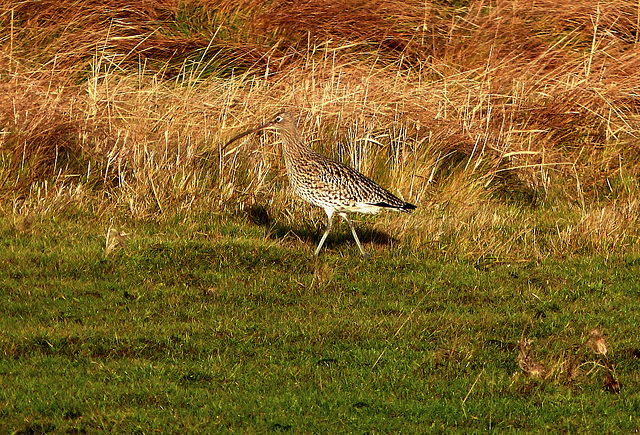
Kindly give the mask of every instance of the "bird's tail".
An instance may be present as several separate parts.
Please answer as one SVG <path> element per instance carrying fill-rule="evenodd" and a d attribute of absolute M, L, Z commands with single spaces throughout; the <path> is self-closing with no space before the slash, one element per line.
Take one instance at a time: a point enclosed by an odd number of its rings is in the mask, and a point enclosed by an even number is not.
<path fill-rule="evenodd" d="M 400 204 L 391 204 L 387 202 L 380 202 L 372 205 L 379 207 L 387 208 L 403 212 L 410 213 L 415 209 L 416 209 L 416 206 L 412 204 L 405 202 L 399 205 Z"/>

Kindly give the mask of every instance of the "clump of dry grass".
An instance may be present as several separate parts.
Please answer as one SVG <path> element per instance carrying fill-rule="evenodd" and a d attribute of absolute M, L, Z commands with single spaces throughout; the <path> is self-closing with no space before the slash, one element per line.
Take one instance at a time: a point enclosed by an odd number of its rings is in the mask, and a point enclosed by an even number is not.
<path fill-rule="evenodd" d="M 352 164 L 421 208 L 410 222 L 391 215 L 377 223 L 393 231 L 415 249 L 453 248 L 472 256 L 570 255 L 586 251 L 606 254 L 630 247 L 638 235 L 637 201 L 640 152 L 637 142 L 640 115 L 637 40 L 637 8 L 635 3 L 537 2 L 535 7 L 516 2 L 473 2 L 458 8 L 420 2 L 327 3 L 312 0 L 300 3 L 240 2 L 132 2 L 125 8 L 90 2 L 67 4 L 51 0 L 35 6 L 28 2 L 0 9 L 0 20 L 9 33 L 0 40 L 0 88 L 1 154 L 0 185 L 4 198 L 31 197 L 43 182 L 86 186 L 97 199 L 136 217 L 204 207 L 241 210 L 258 202 L 286 212 L 279 215 L 294 222 L 301 212 L 314 221 L 323 217 L 287 196 L 284 169 L 272 136 L 261 135 L 220 156 L 219 146 L 235 132 L 286 106 L 293 111 L 307 140 L 318 150 Z"/>
<path fill-rule="evenodd" d="M 60 83 L 54 77 L 49 80 L 37 79 L 15 72 L 10 79 L 0 84 L 0 123 L 3 127 L 3 142 L 2 146 L 4 160 L 0 188 L 3 192 L 14 192 L 19 193 L 29 189 L 32 184 L 68 171 L 77 172 L 76 160 L 82 155 L 83 139 L 83 121 L 77 118 L 68 116 L 67 111 L 78 99 L 77 93 Z"/>
<path fill-rule="evenodd" d="M 553 361 L 547 362 L 546 366 L 537 359 L 532 340 L 523 339 L 517 343 L 518 352 L 517 356 L 518 364 L 524 374 L 531 378 L 538 379 L 544 382 L 559 381 L 569 385 L 576 385 L 595 374 L 601 374 L 602 386 L 612 393 L 620 393 L 620 384 L 617 380 L 614 364 L 608 359 L 609 347 L 606 337 L 596 327 L 589 334 L 585 341 L 556 356 L 552 357 Z"/>

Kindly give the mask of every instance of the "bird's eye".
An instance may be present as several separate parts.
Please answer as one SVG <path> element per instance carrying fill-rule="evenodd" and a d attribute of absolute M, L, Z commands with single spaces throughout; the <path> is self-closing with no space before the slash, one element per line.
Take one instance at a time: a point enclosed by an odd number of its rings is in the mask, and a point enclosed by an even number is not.
<path fill-rule="evenodd" d="M 275 119 L 275 121 L 279 123 L 280 122 L 283 120 L 282 116 L 280 116 L 278 115 Z"/>

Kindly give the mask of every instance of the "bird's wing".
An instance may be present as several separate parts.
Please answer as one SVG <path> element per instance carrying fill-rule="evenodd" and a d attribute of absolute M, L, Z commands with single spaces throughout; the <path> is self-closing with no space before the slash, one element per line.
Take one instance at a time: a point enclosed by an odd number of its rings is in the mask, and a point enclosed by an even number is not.
<path fill-rule="evenodd" d="M 337 161 L 329 160 L 322 165 L 322 171 L 318 174 L 318 179 L 325 184 L 327 190 L 340 190 L 343 194 L 348 194 L 355 201 L 383 207 L 402 207 L 404 202 L 370 179 L 354 169 Z"/>

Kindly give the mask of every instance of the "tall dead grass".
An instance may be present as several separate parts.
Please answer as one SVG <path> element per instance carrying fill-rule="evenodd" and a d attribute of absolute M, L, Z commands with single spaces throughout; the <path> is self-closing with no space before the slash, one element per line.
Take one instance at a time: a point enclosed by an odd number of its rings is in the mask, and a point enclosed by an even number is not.
<path fill-rule="evenodd" d="M 0 24 L 4 30 L 0 43 L 0 189 L 5 200 L 39 202 L 62 186 L 99 205 L 104 214 L 126 213 L 136 217 L 163 215 L 177 210 L 222 209 L 240 210 L 258 202 L 285 212 L 278 215 L 294 224 L 303 215 L 315 222 L 324 217 L 286 194 L 286 179 L 275 137 L 265 133 L 222 155 L 219 146 L 234 133 L 286 106 L 298 117 L 303 136 L 318 150 L 352 164 L 421 208 L 410 222 L 391 215 L 377 222 L 416 249 L 456 249 L 467 255 L 498 257 L 564 255 L 586 252 L 610 253 L 633 248 L 638 237 L 639 103 L 638 2 L 471 2 L 463 8 L 415 1 L 360 2 L 324 1 L 286 2 L 164 1 L 109 4 L 86 1 L 71 4 L 54 1 L 1 4 Z"/>

